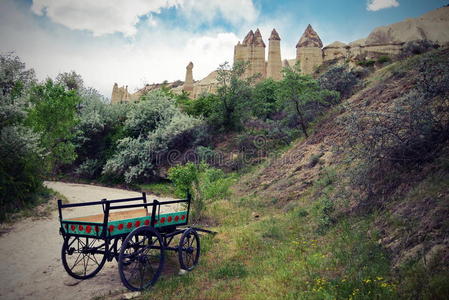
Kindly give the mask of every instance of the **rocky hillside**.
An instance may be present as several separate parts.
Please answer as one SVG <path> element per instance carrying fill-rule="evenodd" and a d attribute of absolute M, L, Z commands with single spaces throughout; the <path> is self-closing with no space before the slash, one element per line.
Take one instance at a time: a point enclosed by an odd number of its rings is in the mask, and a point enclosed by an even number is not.
<path fill-rule="evenodd" d="M 282 208 L 308 194 L 314 183 L 329 169 L 334 170 L 339 178 L 339 184 L 346 201 L 342 203 L 337 191 L 331 196 L 336 201 L 332 218 L 338 219 L 337 215 L 348 214 L 358 215 L 376 211 L 379 215 L 374 222 L 382 233 L 381 244 L 391 251 L 395 265 L 420 257 L 426 257 L 427 261 L 438 254 L 442 263 L 449 263 L 449 224 L 446 219 L 449 214 L 449 182 L 447 178 L 448 173 L 449 143 L 446 136 L 441 143 L 433 145 L 439 150 L 432 154 L 430 159 L 411 161 L 397 169 L 392 166 L 392 173 L 397 172 L 389 182 L 376 178 L 374 183 L 358 179 L 364 184 L 375 184 L 374 191 L 379 191 L 378 195 L 368 196 L 365 188 L 351 182 L 361 173 L 353 173 L 360 163 L 360 158 L 353 158 L 354 145 L 348 142 L 352 140 L 354 132 L 347 120 L 356 113 L 362 111 L 358 117 L 368 114 L 393 114 L 401 101 L 408 93 L 416 93 L 416 87 L 423 84 L 438 91 L 434 105 L 440 105 L 442 122 L 447 124 L 449 101 L 446 84 L 449 76 L 446 72 L 449 68 L 449 47 L 438 50 L 389 65 L 373 73 L 367 80 L 365 88 L 329 113 L 314 129 L 314 133 L 307 139 L 299 142 L 280 157 L 269 162 L 266 167 L 260 169 L 254 174 L 249 174 L 238 188 L 240 194 L 251 194 L 259 198 L 277 198 L 276 206 Z M 437 75 L 431 73 L 438 69 Z M 410 113 L 409 117 L 416 117 Z"/>
<path fill-rule="evenodd" d="M 231 176 L 234 183 L 231 193 L 218 200 L 207 202 L 203 226 L 212 225 L 218 235 L 202 237 L 202 259 L 197 270 L 182 277 L 168 276 L 143 297 L 147 299 L 161 298 L 180 299 L 190 298 L 211 299 L 447 299 L 449 274 L 449 224 L 447 220 L 449 213 L 449 73 L 449 48 L 443 48 L 393 63 L 374 72 L 365 80 L 365 86 L 357 93 L 327 113 L 315 126 L 307 139 L 300 139 L 278 157 L 272 157 L 239 177 Z"/>

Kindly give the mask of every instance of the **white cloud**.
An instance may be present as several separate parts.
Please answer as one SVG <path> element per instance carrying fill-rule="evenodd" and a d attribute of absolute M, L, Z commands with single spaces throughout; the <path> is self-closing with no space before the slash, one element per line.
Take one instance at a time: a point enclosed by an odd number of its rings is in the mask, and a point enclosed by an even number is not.
<path fill-rule="evenodd" d="M 172 7 L 178 4 L 178 0 L 130 0 L 126 1 L 116 0 L 97 0 L 93 1 L 87 0 L 33 0 L 32 11 L 38 15 L 45 15 L 54 22 L 65 26 L 71 29 L 85 30 L 89 30 L 96 36 L 118 32 L 120 32 L 128 36 L 133 36 L 137 30 L 135 26 L 138 22 L 140 17 L 152 13 L 156 13 L 160 12 L 162 8 Z"/>
<path fill-rule="evenodd" d="M 367 10 L 372 11 L 376 11 L 387 8 L 393 7 L 397 7 L 400 5 L 398 1 L 396 0 L 368 0 L 367 5 Z"/>
<path fill-rule="evenodd" d="M 85 30 L 91 31 L 94 36 L 99 36 L 119 32 L 127 36 L 133 36 L 137 33 L 136 25 L 139 21 L 139 17 L 146 16 L 150 16 L 151 23 L 151 14 L 160 13 L 162 9 L 173 7 L 180 9 L 181 14 L 185 15 L 189 20 L 197 24 L 205 22 L 210 22 L 219 15 L 232 24 L 237 25 L 246 21 L 253 22 L 257 15 L 257 11 L 251 0 L 135 0 L 97 0 L 93 1 L 89 0 L 33 0 L 32 11 L 38 15 L 45 15 L 54 22 L 65 26 L 70 29 Z"/>
<path fill-rule="evenodd" d="M 188 16 L 189 20 L 195 22 L 211 22 L 215 17 L 221 16 L 232 24 L 237 26 L 243 22 L 251 23 L 254 22 L 258 15 L 258 13 L 252 1 L 253 0 L 184 0 L 180 5 L 185 15 Z"/>
<path fill-rule="evenodd" d="M 26 63 L 28 68 L 34 68 L 39 79 L 43 81 L 47 76 L 54 78 L 58 73 L 73 70 L 82 76 L 86 85 L 98 89 L 103 95 L 110 97 L 114 81 L 121 85 L 128 85 L 130 91 L 134 91 L 147 83 L 159 83 L 163 81 L 184 80 L 186 66 L 191 60 L 194 64 L 193 74 L 195 81 L 203 78 L 225 61 L 232 61 L 233 55 L 233 47 L 237 42 L 238 38 L 234 33 L 219 31 L 210 31 L 196 35 L 186 29 L 172 29 L 157 25 L 146 29 L 129 42 L 117 36 L 94 37 L 87 35 L 74 34 L 70 30 L 63 27 L 50 28 L 46 26 L 40 26 L 36 20 L 30 17 L 32 13 L 18 9 L 17 4 L 10 0 L 0 2 L 0 52 L 15 51 L 18 56 Z"/>

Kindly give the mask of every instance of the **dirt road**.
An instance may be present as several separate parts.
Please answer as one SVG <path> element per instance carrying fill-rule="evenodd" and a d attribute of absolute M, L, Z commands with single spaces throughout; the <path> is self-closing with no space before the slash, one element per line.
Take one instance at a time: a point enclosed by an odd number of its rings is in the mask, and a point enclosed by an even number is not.
<path fill-rule="evenodd" d="M 49 218 L 35 220 L 26 219 L 14 224 L 9 232 L 0 236 L 0 299 L 85 299 L 104 295 L 124 289 L 119 277 L 115 260 L 111 262 L 107 262 L 101 271 L 94 278 L 80 282 L 73 279 L 67 275 L 62 265 L 60 256 L 62 244 L 62 239 L 58 232 L 59 224 L 57 212 L 55 210 Z M 124 190 L 90 185 L 55 182 L 45 182 L 47 186 L 64 195 L 71 202 L 82 202 L 99 200 L 103 198 L 114 199 L 140 196 L 140 193 Z M 102 212 L 91 208 L 64 209 L 64 217 L 72 217 L 89 215 Z M 161 200 L 167 200 L 167 198 L 157 197 Z M 154 196 L 147 196 L 150 201 Z"/>

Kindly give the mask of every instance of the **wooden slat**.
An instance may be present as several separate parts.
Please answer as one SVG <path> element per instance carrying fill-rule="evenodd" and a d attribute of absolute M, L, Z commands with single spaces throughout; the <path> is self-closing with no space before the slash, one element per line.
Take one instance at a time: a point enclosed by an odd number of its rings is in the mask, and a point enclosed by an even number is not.
<path fill-rule="evenodd" d="M 114 212 L 110 212 L 109 215 L 109 221 L 115 221 L 135 218 L 139 217 L 143 217 L 148 215 L 146 209 L 135 209 L 137 210 L 120 211 Z M 67 219 L 64 221 L 73 221 L 90 222 L 103 223 L 104 218 L 104 214 L 99 214 L 95 215 L 87 216 L 77 218 Z"/>

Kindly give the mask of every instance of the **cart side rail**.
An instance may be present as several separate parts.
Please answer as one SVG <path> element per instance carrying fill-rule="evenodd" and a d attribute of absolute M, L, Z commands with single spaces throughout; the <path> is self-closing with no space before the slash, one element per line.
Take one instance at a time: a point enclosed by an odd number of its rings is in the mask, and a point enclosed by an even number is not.
<path fill-rule="evenodd" d="M 111 200 L 103 199 L 99 201 L 80 203 L 62 204 L 62 200 L 58 200 L 58 205 L 59 219 L 61 227 L 61 232 L 65 232 L 62 224 L 74 223 L 71 221 L 67 221 L 63 219 L 62 210 L 64 208 L 68 208 L 98 205 L 102 205 L 104 217 L 102 224 L 100 226 L 102 227 L 101 234 L 103 238 L 106 238 L 108 230 L 108 225 L 109 213 L 111 210 L 135 208 L 144 208 L 148 210 L 148 206 L 152 208 L 150 225 L 155 228 L 156 221 L 159 217 L 160 213 L 160 207 L 164 205 L 184 203 L 187 203 L 187 216 L 184 225 L 188 224 L 188 220 L 190 213 L 190 208 L 191 196 L 188 192 L 186 199 L 182 199 L 165 201 L 159 201 L 155 199 L 152 202 L 148 203 L 146 198 L 146 194 L 142 192 L 142 197 L 137 197 Z M 144 202 L 135 204 L 113 205 L 115 204 L 134 201 L 138 201 L 141 200 Z M 94 225 L 87 222 L 76 222 L 79 224 L 85 223 L 87 225 Z"/>

